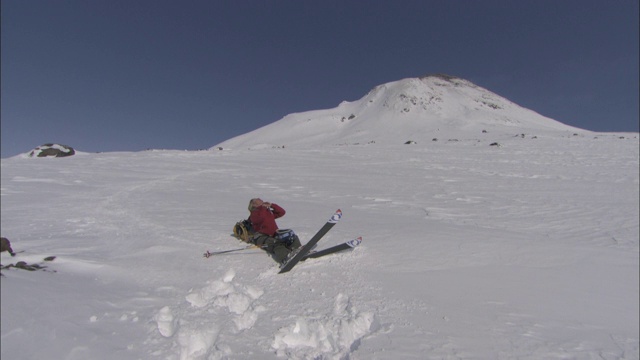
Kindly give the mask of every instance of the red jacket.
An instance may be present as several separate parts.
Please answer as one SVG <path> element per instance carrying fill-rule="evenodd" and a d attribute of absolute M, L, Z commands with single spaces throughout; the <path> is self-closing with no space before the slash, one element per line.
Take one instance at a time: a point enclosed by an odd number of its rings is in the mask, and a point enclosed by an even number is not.
<path fill-rule="evenodd" d="M 249 219 L 252 224 L 254 231 L 270 236 L 274 236 L 278 228 L 275 219 L 279 218 L 285 215 L 285 210 L 281 207 L 276 204 L 271 203 L 271 208 L 267 208 L 263 206 L 260 206 L 251 211 Z"/>

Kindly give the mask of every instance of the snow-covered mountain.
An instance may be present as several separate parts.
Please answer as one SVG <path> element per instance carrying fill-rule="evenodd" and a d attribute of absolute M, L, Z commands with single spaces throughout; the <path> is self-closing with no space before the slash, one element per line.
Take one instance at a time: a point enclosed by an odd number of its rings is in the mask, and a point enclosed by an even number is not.
<path fill-rule="evenodd" d="M 523 108 L 465 80 L 444 76 L 432 76 L 380 85 L 360 100 L 331 109 L 292 114 L 268 126 L 217 145 L 239 151 L 168 151 L 82 153 L 62 158 L 17 156 L 0 161 L 1 235 L 11 240 L 14 256 L 1 251 L 1 359 L 135 360 L 286 359 L 630 359 L 640 359 L 639 133 L 614 134 L 594 133 L 572 128 Z M 293 228 L 303 243 L 309 240 L 338 207 L 344 218 L 317 244 L 321 249 L 361 236 L 364 242 L 357 249 L 299 263 L 291 272 L 279 275 L 276 262 L 262 249 L 251 249 L 231 235 L 234 223 L 247 217 L 247 203 L 255 196 L 285 207 L 287 215 L 277 220 L 281 228 Z M 204 251 L 234 251 L 204 258 Z M 260 152 L 246 148 L 270 147 Z M 416 145 L 401 145 L 411 139 Z"/>
<path fill-rule="evenodd" d="M 461 78 L 438 74 L 417 78 L 409 78 L 377 86 L 362 98 L 353 102 L 343 102 L 335 108 L 290 114 L 280 120 L 255 130 L 220 143 L 211 148 L 250 148 L 287 146 L 302 147 L 314 147 L 330 145 L 344 145 L 370 143 L 395 144 L 408 141 L 430 141 L 436 138 L 462 138 L 477 137 L 481 132 L 511 134 L 519 133 L 564 132 L 585 131 L 561 123 L 518 105 L 490 91 Z"/>

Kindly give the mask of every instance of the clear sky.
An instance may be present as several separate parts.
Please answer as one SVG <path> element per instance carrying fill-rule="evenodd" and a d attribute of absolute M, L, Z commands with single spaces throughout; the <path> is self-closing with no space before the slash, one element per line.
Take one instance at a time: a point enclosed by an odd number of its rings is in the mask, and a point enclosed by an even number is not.
<path fill-rule="evenodd" d="M 147 149 L 204 149 L 277 120 L 291 113 L 336 107 L 340 102 L 358 100 L 374 87 L 387 82 L 441 72 L 465 78 L 516 103 L 567 124 L 594 131 L 639 132 L 639 0 L 406 0 L 268 0 L 264 1 L 168 0 L 2 0 L 1 25 L 1 156 L 9 157 L 49 142 L 65 144 L 85 152 L 142 150 Z"/>

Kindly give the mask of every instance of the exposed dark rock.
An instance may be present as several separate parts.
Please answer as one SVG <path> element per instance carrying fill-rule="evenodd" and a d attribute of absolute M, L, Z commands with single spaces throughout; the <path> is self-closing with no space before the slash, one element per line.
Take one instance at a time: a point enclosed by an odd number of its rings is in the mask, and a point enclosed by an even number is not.
<path fill-rule="evenodd" d="M 65 157 L 75 155 L 75 150 L 71 147 L 66 145 L 54 144 L 45 144 L 36 148 L 30 152 L 29 157 Z"/>

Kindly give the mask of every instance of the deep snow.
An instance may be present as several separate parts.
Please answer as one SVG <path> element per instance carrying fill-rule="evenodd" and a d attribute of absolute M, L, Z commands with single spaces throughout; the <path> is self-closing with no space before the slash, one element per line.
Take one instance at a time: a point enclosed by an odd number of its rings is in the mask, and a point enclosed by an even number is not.
<path fill-rule="evenodd" d="M 2 253 L 2 265 L 23 261 L 45 265 L 47 271 L 4 270 L 1 282 L 2 359 L 311 359 L 513 359 L 569 358 L 574 359 L 639 359 L 638 134 L 555 133 L 534 137 L 486 133 L 473 138 L 402 145 L 370 144 L 299 149 L 231 150 L 191 152 L 173 151 L 85 154 L 60 159 L 16 157 L 1 160 L 2 236 L 10 238 L 17 257 Z M 353 251 L 308 261 L 279 276 L 275 262 L 258 249 L 204 258 L 202 252 L 242 247 L 242 243 L 230 236 L 233 223 L 246 217 L 248 199 L 257 196 L 282 205 L 288 212 L 278 225 L 295 229 L 304 242 L 340 207 L 344 219 L 320 242 L 321 248 L 361 235 L 364 243 Z M 42 262 L 45 256 L 58 256 L 53 262 Z"/>

